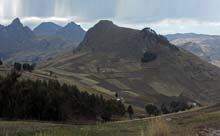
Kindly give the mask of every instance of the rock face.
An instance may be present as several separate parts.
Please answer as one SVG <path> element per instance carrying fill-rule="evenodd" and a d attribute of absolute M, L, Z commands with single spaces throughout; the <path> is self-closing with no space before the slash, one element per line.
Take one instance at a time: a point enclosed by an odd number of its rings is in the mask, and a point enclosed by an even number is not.
<path fill-rule="evenodd" d="M 171 44 L 167 39 L 148 28 L 141 30 L 136 30 L 117 26 L 110 21 L 101 21 L 88 31 L 84 39 L 79 46 L 74 52 L 73 58 L 62 59 L 62 63 L 55 62 L 53 66 L 76 73 L 80 73 L 88 78 L 86 81 L 81 80 L 86 87 L 90 87 L 104 93 L 117 92 L 128 103 L 144 107 L 148 103 L 159 103 L 166 102 L 177 97 L 185 97 L 203 104 L 207 104 L 220 102 L 220 69 L 200 59 L 196 56 Z M 146 61 L 142 62 L 143 58 L 150 56 Z"/>
<path fill-rule="evenodd" d="M 186 50 L 191 52 L 199 57 L 204 60 L 219 67 L 220 67 L 220 36 L 210 35 L 205 35 L 189 33 L 190 34 L 181 34 L 167 35 L 167 38 L 174 44 Z"/>

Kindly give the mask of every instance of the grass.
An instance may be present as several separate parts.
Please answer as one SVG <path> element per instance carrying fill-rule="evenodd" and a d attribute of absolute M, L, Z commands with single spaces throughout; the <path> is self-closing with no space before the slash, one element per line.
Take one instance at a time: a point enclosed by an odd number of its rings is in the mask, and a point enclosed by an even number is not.
<path fill-rule="evenodd" d="M 106 123 L 99 123 L 95 125 L 68 125 L 48 123 L 34 122 L 25 122 L 7 121 L 9 122 L 0 121 L 0 136 L 195 136 L 199 129 L 205 127 L 212 128 L 220 130 L 220 116 L 219 107 L 214 107 L 215 110 L 210 110 L 210 108 L 200 108 L 202 109 L 188 111 L 159 117 L 160 118 L 151 118 L 131 120 L 122 121 Z M 4 131 L 1 131 L 1 128 L 5 128 Z"/>
<path fill-rule="evenodd" d="M 170 136 L 170 127 L 166 120 L 162 118 L 156 118 L 152 120 L 150 124 L 147 132 L 148 134 L 145 136 Z"/>
<path fill-rule="evenodd" d="M 64 130 L 66 129 L 55 129 L 53 130 L 47 130 L 49 131 L 35 133 L 34 136 L 81 136 L 79 135 L 87 136 L 88 134 L 88 132 L 84 131 L 76 130 L 72 129 L 66 130 L 68 129 Z"/>

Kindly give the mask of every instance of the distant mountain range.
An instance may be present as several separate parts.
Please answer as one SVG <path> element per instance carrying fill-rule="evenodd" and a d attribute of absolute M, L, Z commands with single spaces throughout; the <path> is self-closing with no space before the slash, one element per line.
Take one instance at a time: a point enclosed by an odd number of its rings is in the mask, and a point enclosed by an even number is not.
<path fill-rule="evenodd" d="M 10 25 L 6 26 L 0 26 L 0 58 L 2 58 L 6 61 L 12 61 L 10 62 L 19 61 L 37 62 L 39 61 L 52 58 L 59 54 L 64 52 L 67 50 L 71 50 L 75 47 L 80 43 L 84 36 L 85 32 L 80 26 L 73 23 L 68 24 L 65 28 L 57 25 L 53 23 L 42 23 L 32 31 L 29 27 L 23 25 L 17 17 Z"/>
<path fill-rule="evenodd" d="M 49 36 L 59 36 L 66 40 L 68 40 L 74 42 L 78 42 L 78 43 L 82 41 L 85 35 L 85 31 L 78 25 L 73 22 L 67 24 L 66 26 L 62 27 L 58 25 L 51 22 L 46 22 L 48 23 L 43 23 L 38 26 L 34 29 L 34 33 L 38 35 Z"/>
<path fill-rule="evenodd" d="M 42 23 L 33 30 L 35 34 L 42 35 L 52 35 L 56 34 L 57 31 L 61 29 L 62 29 L 62 27 L 54 23 L 50 22 L 44 22 L 46 23 Z"/>
<path fill-rule="evenodd" d="M 157 104 L 169 101 L 176 98 L 184 97 L 203 104 L 208 104 L 220 102 L 220 83 L 220 69 L 206 62 L 189 52 L 177 47 L 169 42 L 164 36 L 159 35 L 153 30 L 149 28 L 145 28 L 142 30 L 137 30 L 128 28 L 120 27 L 109 21 L 105 20 L 100 22 L 90 29 L 88 31 L 84 39 L 76 49 L 73 55 L 67 54 L 45 63 L 42 67 L 60 75 L 71 77 L 80 87 L 95 91 L 102 94 L 107 95 L 114 96 L 115 92 L 124 99 L 126 103 L 131 104 L 137 107 L 143 107 L 148 103 L 153 103 Z M 54 68 L 50 70 L 48 66 Z"/>
<path fill-rule="evenodd" d="M 203 59 L 219 67 L 220 67 L 220 36 L 214 35 L 207 35 L 190 33 L 186 33 L 184 34 L 179 34 L 167 35 L 167 37 L 171 42 L 172 43 L 184 49 L 193 53 Z"/>

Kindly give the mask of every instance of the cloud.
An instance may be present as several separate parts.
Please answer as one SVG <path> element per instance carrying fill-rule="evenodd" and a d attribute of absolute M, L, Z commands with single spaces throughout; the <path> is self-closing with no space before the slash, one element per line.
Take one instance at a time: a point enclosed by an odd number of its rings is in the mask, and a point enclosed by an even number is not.
<path fill-rule="evenodd" d="M 28 26 L 33 29 L 35 27 L 41 23 L 44 22 L 53 22 L 58 24 L 62 26 L 63 26 L 72 21 L 78 23 L 83 21 L 83 19 L 79 17 L 75 16 L 76 17 L 24 17 L 20 18 L 20 19 L 23 24 Z M 9 25 L 11 23 L 13 19 L 1 19 L 0 22 L 0 24 L 5 25 Z"/>
<path fill-rule="evenodd" d="M 145 28 L 146 27 L 150 27 L 158 32 L 158 33 L 163 34 L 185 33 L 190 33 L 192 32 L 204 34 L 211 34 L 220 35 L 220 21 L 204 21 L 193 19 L 185 18 L 179 19 L 179 18 L 177 19 L 165 19 L 157 21 L 149 21 L 151 22 L 146 21 L 134 20 L 133 21 L 129 20 L 120 21 L 116 21 L 119 25 L 132 28 L 141 29 Z"/>
<path fill-rule="evenodd" d="M 141 30 L 142 29 L 146 27 L 150 27 L 156 31 L 160 34 L 164 34 L 183 33 L 189 33 L 194 32 L 204 34 L 211 34 L 220 35 L 220 21 L 203 21 L 189 18 L 165 19 L 157 21 L 147 21 L 135 19 L 124 19 L 124 20 L 116 18 L 103 18 L 106 19 L 111 20 L 116 24 L 123 27 L 127 27 Z M 21 18 L 21 22 L 25 25 L 29 26 L 32 29 L 38 25 L 43 22 L 53 22 L 63 26 L 72 21 L 73 21 L 80 25 L 86 30 L 87 30 L 96 24 L 99 20 L 100 19 L 88 20 L 79 16 L 73 16 L 71 17 L 23 17 Z M 11 23 L 12 19 L 0 19 L 0 24 L 7 25 Z"/>
<path fill-rule="evenodd" d="M 220 4 L 220 0 L 0 0 L 0 23 L 6 25 L 10 23 L 12 19 L 16 17 L 20 17 L 23 23 L 33 28 L 42 22 L 54 22 L 63 25 L 71 21 L 76 22 L 80 24 L 86 29 L 88 29 L 100 20 L 103 19 L 107 19 L 115 21 L 118 24 L 129 27 L 141 29 L 147 26 L 151 27 L 157 31 L 162 34 L 170 33 L 185 32 L 207 33 L 210 34 L 220 34 L 219 26 L 220 18 L 220 10 L 219 6 Z"/>

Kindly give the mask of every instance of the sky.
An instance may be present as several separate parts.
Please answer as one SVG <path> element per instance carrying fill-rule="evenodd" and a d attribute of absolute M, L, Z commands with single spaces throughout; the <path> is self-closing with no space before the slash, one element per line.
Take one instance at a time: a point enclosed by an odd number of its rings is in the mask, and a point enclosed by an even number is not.
<path fill-rule="evenodd" d="M 58 24 L 63 26 L 69 22 L 73 21 L 80 25 L 87 30 L 100 20 L 112 20 L 115 24 L 126 27 L 129 27 L 137 29 L 142 29 L 146 27 L 150 27 L 156 31 L 161 34 L 184 33 L 195 32 L 193 33 L 214 34 L 220 35 L 220 0 L 0 0 L 0 24 L 4 25 L 8 25 L 13 19 L 19 17 L 23 23 L 33 29 L 42 22 L 54 22 Z"/>

